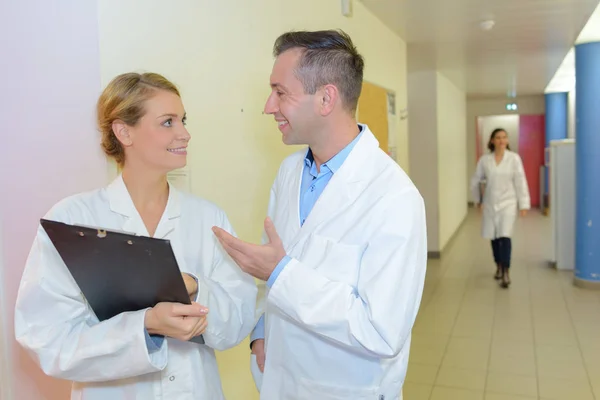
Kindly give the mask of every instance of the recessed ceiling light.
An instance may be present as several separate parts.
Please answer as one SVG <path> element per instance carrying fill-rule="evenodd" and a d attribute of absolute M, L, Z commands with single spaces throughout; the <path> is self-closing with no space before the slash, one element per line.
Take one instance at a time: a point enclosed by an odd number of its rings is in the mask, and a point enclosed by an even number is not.
<path fill-rule="evenodd" d="M 491 20 L 485 20 L 480 23 L 480 26 L 482 30 L 488 31 L 492 29 L 495 25 L 495 21 L 490 19 Z"/>

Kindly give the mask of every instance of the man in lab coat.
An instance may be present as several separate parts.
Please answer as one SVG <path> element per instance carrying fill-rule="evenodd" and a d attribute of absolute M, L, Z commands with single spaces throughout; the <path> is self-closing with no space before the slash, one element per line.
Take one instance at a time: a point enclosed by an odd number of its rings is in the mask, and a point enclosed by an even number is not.
<path fill-rule="evenodd" d="M 412 329 L 421 299 L 427 259 L 425 212 L 422 197 L 403 170 L 381 149 L 368 126 L 356 123 L 355 116 L 363 78 L 363 59 L 345 33 L 336 31 L 286 33 L 278 38 L 274 47 L 275 61 L 270 82 L 272 90 L 264 110 L 275 117 L 286 145 L 309 145 L 283 161 L 271 190 L 268 214 L 265 224 L 266 241 L 262 246 L 246 243 L 217 228 L 213 229 L 224 248 L 244 271 L 266 282 L 266 292 L 260 308 L 261 317 L 252 337 L 254 375 L 263 400 L 304 399 L 400 399 L 407 368 Z"/>

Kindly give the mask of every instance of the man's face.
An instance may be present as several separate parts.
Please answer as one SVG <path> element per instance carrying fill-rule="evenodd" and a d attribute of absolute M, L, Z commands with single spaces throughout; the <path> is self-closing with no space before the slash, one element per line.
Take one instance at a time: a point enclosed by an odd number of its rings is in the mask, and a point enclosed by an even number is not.
<path fill-rule="evenodd" d="M 274 64 L 270 80 L 272 91 L 268 98 L 264 109 L 265 113 L 273 115 L 278 124 L 279 129 L 282 133 L 282 140 L 286 145 L 310 144 L 312 135 L 316 133 L 316 126 L 319 121 L 318 106 L 315 95 L 306 94 L 302 83 L 294 73 L 302 54 L 302 49 L 291 49 L 279 55 Z"/>

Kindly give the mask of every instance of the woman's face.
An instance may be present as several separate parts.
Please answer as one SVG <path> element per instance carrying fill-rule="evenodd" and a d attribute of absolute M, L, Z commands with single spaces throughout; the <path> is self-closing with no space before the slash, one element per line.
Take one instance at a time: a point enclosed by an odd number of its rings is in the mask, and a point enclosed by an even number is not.
<path fill-rule="evenodd" d="M 492 144 L 493 143 L 496 150 L 505 150 L 508 144 L 508 137 L 506 132 L 504 131 L 498 131 L 494 136 L 492 140 Z"/>
<path fill-rule="evenodd" d="M 180 97 L 171 92 L 163 90 L 157 90 L 155 95 L 145 102 L 145 114 L 135 126 L 127 126 L 127 139 L 124 144 L 125 148 L 125 164 L 134 163 L 139 166 L 162 173 L 168 172 L 185 166 L 187 159 L 187 147 L 190 137 L 186 127 L 186 114 Z"/>

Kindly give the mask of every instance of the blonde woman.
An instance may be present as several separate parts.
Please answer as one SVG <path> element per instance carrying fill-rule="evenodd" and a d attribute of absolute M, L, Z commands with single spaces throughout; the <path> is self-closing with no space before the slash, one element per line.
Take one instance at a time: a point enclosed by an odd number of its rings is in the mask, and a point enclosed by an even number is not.
<path fill-rule="evenodd" d="M 500 281 L 501 287 L 508 288 L 511 282 L 509 272 L 511 262 L 512 244 L 511 238 L 518 211 L 524 217 L 530 208 L 530 197 L 526 178 L 521 158 L 518 154 L 510 150 L 507 133 L 504 129 L 498 128 L 492 132 L 488 145 L 490 153 L 482 156 L 479 161 L 474 175 L 471 182 L 471 189 L 474 200 L 483 215 L 482 222 L 482 237 L 491 240 L 494 258 L 497 268 L 494 278 Z M 484 190 L 480 190 L 484 181 Z"/>
<path fill-rule="evenodd" d="M 62 222 L 133 232 L 139 235 L 169 239 L 193 301 L 191 305 L 161 302 L 152 308 L 123 313 L 100 323 L 86 304 L 77 286 L 43 229 L 39 228 L 28 259 L 18 294 L 15 317 L 16 339 L 30 353 L 45 373 L 54 377 L 73 381 L 72 399 L 101 400 L 158 399 L 181 400 L 215 400 L 223 397 L 214 351 L 227 349 L 240 343 L 253 328 L 257 287 L 252 278 L 241 271 L 220 248 L 211 230 L 213 224 L 233 232 L 225 213 L 209 202 L 171 187 L 166 176 L 169 171 L 185 166 L 190 135 L 186 127 L 186 114 L 177 88 L 161 75 L 128 73 L 116 77 L 103 92 L 97 104 L 98 120 L 104 151 L 122 166 L 122 174 L 107 187 L 66 198 L 53 207 L 45 218 Z M 201 334 L 205 337 L 205 346 L 188 340 Z M 144 275 L 138 278 L 143 285 Z"/>

